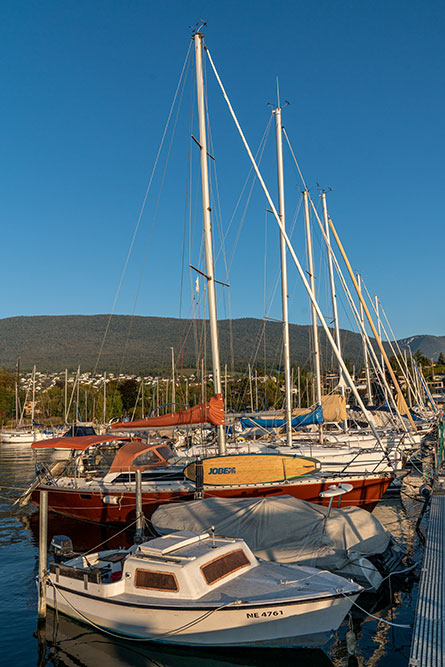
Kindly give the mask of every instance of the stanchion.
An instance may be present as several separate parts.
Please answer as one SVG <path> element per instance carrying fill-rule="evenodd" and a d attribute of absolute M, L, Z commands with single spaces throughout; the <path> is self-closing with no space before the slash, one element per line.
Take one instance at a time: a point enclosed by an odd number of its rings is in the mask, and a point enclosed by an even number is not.
<path fill-rule="evenodd" d="M 41 491 L 40 496 L 39 536 L 39 560 L 38 583 L 38 619 L 39 623 L 46 619 L 46 587 L 47 563 L 47 546 L 48 524 L 48 491 Z"/>
<path fill-rule="evenodd" d="M 38 645 L 38 667 L 42 666 L 46 664 L 46 614 L 47 610 L 46 599 L 47 554 L 48 518 L 48 491 L 40 491 L 40 498 L 39 533 L 39 558 L 38 581 L 38 618 L 36 634 Z"/>

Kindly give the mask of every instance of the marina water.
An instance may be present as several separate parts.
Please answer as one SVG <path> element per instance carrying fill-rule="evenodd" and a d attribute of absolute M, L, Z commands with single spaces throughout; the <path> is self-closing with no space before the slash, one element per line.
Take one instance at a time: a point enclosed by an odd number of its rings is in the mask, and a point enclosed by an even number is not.
<path fill-rule="evenodd" d="M 32 506 L 21 509 L 12 504 L 35 476 L 35 455 L 28 445 L 1 445 L 0 450 L 0 570 L 2 574 L 0 586 L 0 619 L 2 630 L 0 657 L 0 666 L 28 667 L 32 665 L 62 667 L 95 667 L 101 665 L 108 667 L 174 667 L 178 666 L 219 667 L 234 665 L 258 665 L 272 667 L 276 664 L 321 667 L 388 667 L 402 667 L 408 664 L 412 629 L 398 625 L 413 625 L 418 582 L 415 576 L 406 581 L 385 582 L 379 597 L 364 594 L 358 598 L 358 604 L 378 618 L 371 617 L 353 606 L 351 618 L 346 618 L 339 630 L 322 651 L 310 649 L 216 649 L 194 650 L 113 639 L 95 630 L 49 610 L 45 634 L 46 642 L 38 641 L 36 634 L 37 608 L 37 590 L 35 582 L 38 564 L 38 512 Z M 383 499 L 373 512 L 415 562 L 422 559 L 422 545 L 415 531 L 415 524 L 422 505 L 413 498 L 414 492 L 408 485 L 399 497 Z M 92 549 L 105 540 L 112 547 L 132 542 L 132 534 L 128 531 L 71 520 L 49 513 L 49 538 L 58 533 L 70 536 L 76 551 Z M 43 451 L 37 455 L 40 461 L 48 461 L 58 453 Z M 356 639 L 355 656 L 348 653 L 354 643 L 350 633 L 347 646 L 346 633 L 352 629 Z M 390 626 L 379 618 L 395 624 Z"/>

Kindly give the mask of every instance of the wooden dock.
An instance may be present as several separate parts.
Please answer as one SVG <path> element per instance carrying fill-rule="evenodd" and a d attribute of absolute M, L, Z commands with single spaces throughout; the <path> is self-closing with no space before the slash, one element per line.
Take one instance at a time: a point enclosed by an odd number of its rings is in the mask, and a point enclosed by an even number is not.
<path fill-rule="evenodd" d="M 445 493 L 442 489 L 432 495 L 423 564 L 419 588 L 409 667 L 445 667 Z"/>

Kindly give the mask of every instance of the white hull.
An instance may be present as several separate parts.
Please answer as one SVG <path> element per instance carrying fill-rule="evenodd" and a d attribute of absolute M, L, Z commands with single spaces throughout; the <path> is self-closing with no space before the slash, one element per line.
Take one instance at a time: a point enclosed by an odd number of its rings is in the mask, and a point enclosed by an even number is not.
<path fill-rule="evenodd" d="M 281 603 L 261 606 L 247 605 L 236 605 L 217 610 L 217 606 L 192 609 L 173 606 L 169 608 L 143 605 L 137 607 L 132 604 L 122 605 L 77 593 L 67 588 L 59 589 L 48 587 L 47 599 L 48 605 L 78 620 L 95 624 L 101 628 L 123 636 L 175 644 L 198 646 L 322 646 L 338 627 L 350 608 L 352 602 L 357 596 L 340 596 L 335 599 L 329 598 L 316 601 Z"/>
<path fill-rule="evenodd" d="M 362 473 L 389 472 L 393 470 L 400 470 L 404 468 L 402 452 L 399 448 L 389 448 L 383 452 L 381 448 L 375 446 L 375 441 L 362 441 L 359 446 L 351 444 L 343 445 L 328 444 L 324 445 L 312 444 L 309 440 L 301 442 L 294 441 L 292 449 L 279 442 L 273 447 L 270 442 L 258 440 L 233 443 L 227 443 L 227 453 L 269 453 L 294 454 L 298 456 L 311 457 L 320 461 L 322 472 L 333 473 L 349 472 Z M 209 456 L 213 450 L 196 446 L 187 450 L 187 456 Z"/>
<path fill-rule="evenodd" d="M 53 434 L 36 431 L 4 431 L 0 433 L 0 441 L 5 444 L 31 444 L 36 441 L 39 441 L 53 437 Z"/>

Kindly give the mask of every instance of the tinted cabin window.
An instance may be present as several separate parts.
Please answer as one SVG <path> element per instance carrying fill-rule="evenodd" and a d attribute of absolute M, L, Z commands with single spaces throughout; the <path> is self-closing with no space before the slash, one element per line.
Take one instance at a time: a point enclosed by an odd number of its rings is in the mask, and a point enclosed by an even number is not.
<path fill-rule="evenodd" d="M 208 584 L 211 584 L 239 569 L 247 566 L 251 563 L 242 549 L 241 549 L 227 553 L 220 557 L 201 567 L 201 570 L 205 579 Z"/>
<path fill-rule="evenodd" d="M 166 460 L 168 460 L 172 458 L 174 458 L 174 454 L 169 447 L 165 446 L 162 446 L 157 448 L 157 450 L 162 457 Z"/>
<path fill-rule="evenodd" d="M 175 576 L 173 573 L 136 569 L 136 573 L 135 586 L 138 588 L 143 588 L 164 591 L 178 591 L 178 584 Z"/>
<path fill-rule="evenodd" d="M 132 465 L 136 467 L 139 466 L 144 466 L 149 465 L 160 462 L 159 458 L 153 450 L 149 450 L 142 453 L 135 458 Z"/>

